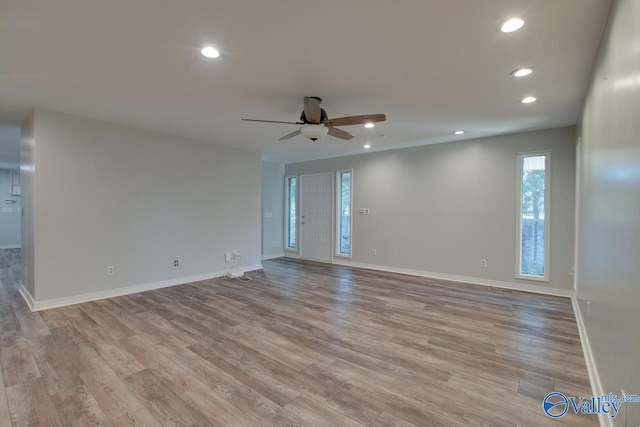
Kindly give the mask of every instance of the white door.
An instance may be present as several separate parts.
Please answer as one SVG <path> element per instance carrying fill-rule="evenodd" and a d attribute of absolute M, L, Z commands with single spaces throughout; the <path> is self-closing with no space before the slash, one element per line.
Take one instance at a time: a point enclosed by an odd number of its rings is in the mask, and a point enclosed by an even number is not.
<path fill-rule="evenodd" d="M 301 254 L 302 258 L 326 262 L 331 262 L 332 236 L 332 209 L 333 173 L 305 175 L 300 176 L 300 208 Z"/>

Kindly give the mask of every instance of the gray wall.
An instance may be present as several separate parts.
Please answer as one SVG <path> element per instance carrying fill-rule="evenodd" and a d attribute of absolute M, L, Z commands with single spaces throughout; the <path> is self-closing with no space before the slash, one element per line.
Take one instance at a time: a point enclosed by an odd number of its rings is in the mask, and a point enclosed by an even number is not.
<path fill-rule="evenodd" d="M 35 113 L 35 166 L 33 195 L 35 251 L 35 301 L 40 301 L 227 270 L 223 252 L 236 250 L 242 253 L 241 266 L 260 265 L 260 153 L 203 143 L 38 108 Z M 107 276 L 106 268 L 114 264 L 116 275 Z M 180 261 L 180 267 L 173 267 L 174 258 Z"/>
<path fill-rule="evenodd" d="M 577 273 L 577 294 L 596 365 L 604 391 L 619 394 L 622 387 L 628 393 L 640 393 L 640 344 L 638 329 L 640 322 L 640 69 L 640 2 L 636 0 L 621 0 L 614 3 L 608 28 L 603 39 L 579 129 L 582 139 L 580 151 L 579 234 Z M 628 412 L 628 426 L 640 425 L 640 404 L 629 404 L 626 408 Z M 621 426 L 624 419 L 620 417 L 614 421 Z M 586 301 L 591 301 L 588 311 Z"/>
<path fill-rule="evenodd" d="M 23 285 L 32 297 L 35 295 L 35 271 L 34 258 L 35 254 L 34 241 L 34 202 L 35 196 L 34 181 L 35 155 L 35 114 L 33 112 L 21 128 L 20 157 L 20 174 L 22 207 L 23 211 L 22 218 L 22 241 L 21 260 L 23 273 L 22 278 Z"/>
<path fill-rule="evenodd" d="M 16 248 L 20 247 L 21 241 L 21 215 L 20 211 L 21 205 L 21 196 L 11 196 L 10 181 L 10 175 L 11 171 L 7 169 L 0 169 L 0 248 Z M 13 200 L 15 204 L 6 203 Z"/>
<path fill-rule="evenodd" d="M 366 154 L 286 165 L 285 174 L 302 174 L 354 168 L 353 262 L 512 283 L 529 284 L 567 290 L 572 289 L 574 193 L 575 153 L 575 127 L 564 128 Z M 516 215 L 516 153 L 551 148 L 551 256 L 550 283 L 515 279 Z M 358 208 L 370 208 L 370 216 L 358 215 Z M 480 268 L 480 258 L 487 259 L 488 268 Z M 374 247 L 378 255 L 371 255 Z"/>
<path fill-rule="evenodd" d="M 284 224 L 283 220 L 284 200 L 284 165 L 280 163 L 266 162 L 262 162 L 262 254 L 263 258 L 268 258 L 282 256 L 283 252 L 283 228 Z"/>
<path fill-rule="evenodd" d="M 12 125 L 8 125 L 0 123 L 0 168 L 11 168 L 18 167 L 20 162 L 20 127 Z"/>

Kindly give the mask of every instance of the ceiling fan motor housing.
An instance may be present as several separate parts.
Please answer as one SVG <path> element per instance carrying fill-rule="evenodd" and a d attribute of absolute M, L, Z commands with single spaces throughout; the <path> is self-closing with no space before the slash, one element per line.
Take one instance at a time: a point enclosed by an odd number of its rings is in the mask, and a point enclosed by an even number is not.
<path fill-rule="evenodd" d="M 325 110 L 323 109 L 321 109 L 321 115 L 319 123 L 324 123 L 327 119 L 328 121 L 328 116 Z M 303 110 L 300 117 L 300 121 L 301 121 L 306 124 L 315 124 L 310 122 L 309 122 L 306 117 L 304 110 Z"/>

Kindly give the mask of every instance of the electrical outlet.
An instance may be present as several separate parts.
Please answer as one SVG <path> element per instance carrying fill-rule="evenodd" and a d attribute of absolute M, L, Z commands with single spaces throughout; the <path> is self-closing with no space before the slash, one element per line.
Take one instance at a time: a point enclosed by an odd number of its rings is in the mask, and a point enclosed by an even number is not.
<path fill-rule="evenodd" d="M 174 267 L 178 267 L 179 265 L 179 260 L 174 260 L 173 265 Z"/>
<path fill-rule="evenodd" d="M 363 215 L 369 215 L 370 213 L 370 209 L 368 208 L 360 208 L 359 211 L 360 214 Z"/>
<path fill-rule="evenodd" d="M 480 266 L 481 268 L 485 268 L 487 267 L 487 263 L 486 259 L 481 259 L 480 262 Z"/>
<path fill-rule="evenodd" d="M 377 251 L 376 249 L 372 249 L 372 256 L 376 256 L 377 255 Z"/>
<path fill-rule="evenodd" d="M 115 266 L 107 266 L 107 275 L 114 275 L 115 273 Z"/>

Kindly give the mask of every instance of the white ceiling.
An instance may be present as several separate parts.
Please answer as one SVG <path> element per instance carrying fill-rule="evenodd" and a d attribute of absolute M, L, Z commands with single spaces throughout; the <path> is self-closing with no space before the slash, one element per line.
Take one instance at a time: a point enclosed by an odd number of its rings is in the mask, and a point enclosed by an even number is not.
<path fill-rule="evenodd" d="M 574 124 L 579 113 L 610 5 L 610 0 L 336 0 L 313 1 L 297 0 L 169 1 L 26 0 L 2 2 L 0 9 L 0 121 L 19 126 L 35 105 L 206 141 L 263 151 L 263 159 L 290 162 L 362 152 L 362 144 L 370 142 L 374 150 L 433 143 Z M 327 137 L 314 144 L 301 136 L 280 143 L 277 138 L 296 129 L 292 126 L 241 122 L 242 117 L 289 121 L 298 119 L 304 95 L 323 97 L 323 106 L 331 117 L 386 112 L 388 120 L 371 130 L 356 126 L 344 128 L 357 136 L 349 142 Z M 496 31 L 503 19 L 518 15 L 527 21 L 523 29 L 510 35 Z M 209 61 L 198 53 L 204 44 L 216 45 L 222 57 Z M 520 66 L 536 66 L 533 76 L 516 80 L 508 74 Z M 526 95 L 536 95 L 538 103 L 527 105 L 518 103 Z M 459 127 L 468 132 L 461 137 L 451 135 Z"/>

